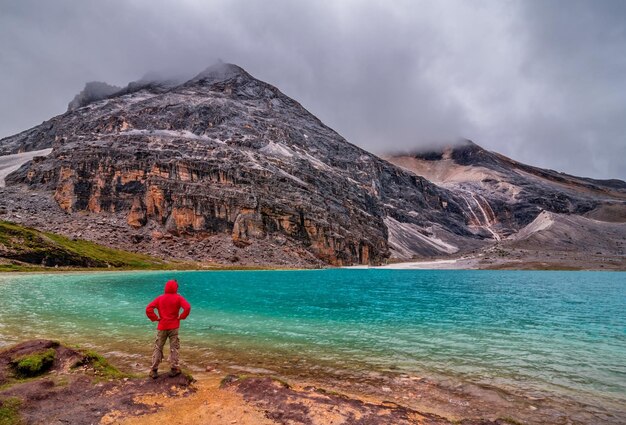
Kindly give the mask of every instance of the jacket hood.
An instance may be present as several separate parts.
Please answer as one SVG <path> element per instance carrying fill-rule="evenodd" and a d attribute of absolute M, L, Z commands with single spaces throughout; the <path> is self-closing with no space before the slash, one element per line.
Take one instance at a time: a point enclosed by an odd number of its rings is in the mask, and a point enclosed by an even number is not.
<path fill-rule="evenodd" d="M 165 288 L 165 293 L 173 293 L 171 294 L 177 293 L 178 287 L 178 283 L 174 280 L 170 280 L 166 283 Z"/>

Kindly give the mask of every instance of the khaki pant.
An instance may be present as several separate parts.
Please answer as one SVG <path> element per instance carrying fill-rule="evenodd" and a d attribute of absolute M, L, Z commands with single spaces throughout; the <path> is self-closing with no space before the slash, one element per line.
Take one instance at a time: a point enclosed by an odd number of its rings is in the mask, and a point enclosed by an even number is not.
<path fill-rule="evenodd" d="M 178 335 L 179 329 L 172 329 L 170 330 L 159 330 L 155 341 L 152 359 L 152 369 L 157 369 L 163 358 L 163 348 L 168 338 L 169 338 L 170 350 L 170 359 L 171 368 L 179 368 L 179 353 L 180 343 Z"/>

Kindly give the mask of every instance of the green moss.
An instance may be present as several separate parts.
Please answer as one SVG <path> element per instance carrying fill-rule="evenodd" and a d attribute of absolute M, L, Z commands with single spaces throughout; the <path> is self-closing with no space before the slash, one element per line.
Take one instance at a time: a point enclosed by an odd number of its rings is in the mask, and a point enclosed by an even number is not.
<path fill-rule="evenodd" d="M 43 271 L 46 269 L 43 267 L 33 266 L 29 265 L 13 264 L 0 264 L 0 272 L 30 272 Z"/>
<path fill-rule="evenodd" d="M 103 356 L 92 350 L 87 350 L 82 352 L 84 359 L 80 362 L 73 366 L 76 367 L 83 365 L 90 365 L 99 377 L 105 379 L 118 379 L 127 377 L 131 377 L 131 375 L 123 373 L 109 363 Z"/>
<path fill-rule="evenodd" d="M 19 425 L 23 423 L 20 417 L 19 413 L 19 409 L 22 403 L 20 399 L 16 397 L 11 397 L 0 401 L 0 425 Z"/>
<path fill-rule="evenodd" d="M 56 353 L 54 348 L 47 349 L 49 350 L 20 357 L 11 361 L 11 363 L 18 377 L 31 377 L 40 375 L 48 370 L 53 364 Z"/>
<path fill-rule="evenodd" d="M 182 371 L 183 375 L 187 380 L 190 383 L 196 382 L 196 381 L 192 374 L 189 372 L 185 370 Z"/>
<path fill-rule="evenodd" d="M 111 248 L 105 247 L 89 241 L 81 240 L 72 240 L 56 234 L 50 233 L 45 233 L 45 235 L 63 249 L 74 254 L 89 258 L 103 266 L 109 266 L 119 268 L 132 268 L 136 269 L 157 268 L 168 268 L 169 264 L 165 262 L 149 256 Z"/>

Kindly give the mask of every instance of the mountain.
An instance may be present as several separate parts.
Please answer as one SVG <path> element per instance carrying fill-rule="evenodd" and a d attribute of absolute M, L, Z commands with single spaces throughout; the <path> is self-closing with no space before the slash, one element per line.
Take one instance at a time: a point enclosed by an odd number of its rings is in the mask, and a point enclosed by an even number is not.
<path fill-rule="evenodd" d="M 619 180 L 599 180 L 577 177 L 526 165 L 466 141 L 442 149 L 378 157 L 346 141 L 294 100 L 234 64 L 216 63 L 186 82 L 149 75 L 122 88 L 93 82 L 74 98 L 66 112 L 24 132 L 0 140 L 0 215 L 3 219 L 45 231 L 167 259 L 259 266 L 315 267 L 326 265 L 382 264 L 391 261 L 429 258 L 471 260 L 470 267 L 519 267 L 524 264 L 539 267 L 569 267 L 578 266 L 626 268 L 626 183 Z"/>
<path fill-rule="evenodd" d="M 550 252 L 574 252 L 581 255 L 580 261 L 588 261 L 588 255 L 597 255 L 600 261 L 608 256 L 614 256 L 623 264 L 626 251 L 626 182 L 619 180 L 599 180 L 573 176 L 520 163 L 497 153 L 488 151 L 467 140 L 441 149 L 384 156 L 388 161 L 429 180 L 461 197 L 470 213 L 469 226 L 478 229 L 483 228 L 494 236 L 500 249 L 518 249 L 535 252 L 536 257 L 550 256 Z"/>
<path fill-rule="evenodd" d="M 381 264 L 392 258 L 432 257 L 464 252 L 487 245 L 496 235 L 472 225 L 466 195 L 436 185 L 351 144 L 300 105 L 273 86 L 256 79 L 237 65 L 218 63 L 185 82 L 138 81 L 120 90 L 111 86 L 87 86 L 64 113 L 22 133 L 0 140 L 0 155 L 53 149 L 47 156 L 37 156 L 7 176 L 3 199 L 6 218 L 34 227 L 163 257 L 218 262 L 304 266 L 322 265 Z"/>

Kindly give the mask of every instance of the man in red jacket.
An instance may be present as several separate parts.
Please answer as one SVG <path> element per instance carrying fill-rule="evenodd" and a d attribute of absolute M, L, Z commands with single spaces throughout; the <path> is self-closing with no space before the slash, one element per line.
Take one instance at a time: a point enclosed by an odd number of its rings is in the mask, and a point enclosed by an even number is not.
<path fill-rule="evenodd" d="M 153 300 L 146 308 L 146 314 L 151 321 L 158 321 L 158 331 L 154 347 L 150 377 L 154 378 L 158 378 L 158 367 L 163 357 L 163 348 L 167 339 L 169 338 L 170 348 L 170 356 L 171 370 L 169 375 L 173 377 L 178 375 L 182 372 L 179 366 L 179 355 L 178 351 L 180 347 L 178 333 L 180 324 L 180 320 L 184 320 L 189 315 L 191 308 L 190 304 L 180 295 L 177 293 L 178 287 L 176 280 L 169 280 L 166 284 L 164 293 Z M 155 314 L 155 309 L 158 310 L 159 315 Z M 184 311 L 180 314 L 181 307 Z"/>

